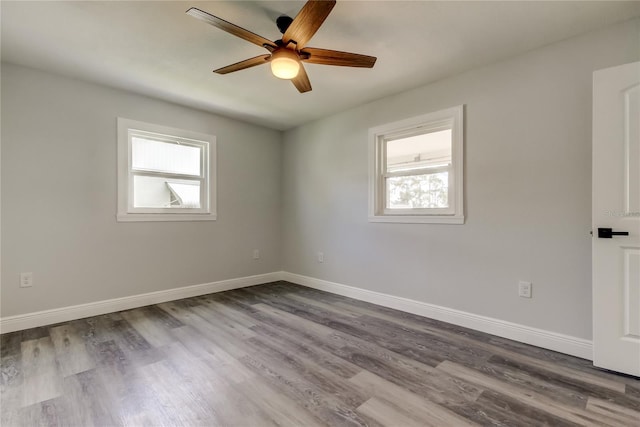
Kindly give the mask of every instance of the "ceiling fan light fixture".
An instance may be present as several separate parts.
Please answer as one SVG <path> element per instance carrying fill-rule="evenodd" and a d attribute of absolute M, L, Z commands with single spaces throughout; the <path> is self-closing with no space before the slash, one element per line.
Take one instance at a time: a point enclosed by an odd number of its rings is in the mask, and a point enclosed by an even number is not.
<path fill-rule="evenodd" d="M 290 80 L 298 76 L 300 68 L 300 64 L 298 56 L 294 51 L 286 48 L 282 48 L 273 53 L 271 59 L 271 68 L 273 75 L 281 79 L 285 79 Z"/>

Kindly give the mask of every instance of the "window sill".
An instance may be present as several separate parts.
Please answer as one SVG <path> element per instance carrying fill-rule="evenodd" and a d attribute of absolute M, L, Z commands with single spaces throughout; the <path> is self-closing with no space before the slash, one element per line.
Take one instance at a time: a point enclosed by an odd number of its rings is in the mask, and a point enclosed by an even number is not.
<path fill-rule="evenodd" d="M 185 221 L 214 221 L 218 218 L 216 214 L 117 214 L 116 216 L 117 222 L 162 222 Z"/>
<path fill-rule="evenodd" d="M 464 216 L 444 215 L 432 215 L 428 216 L 424 215 L 377 215 L 368 217 L 369 222 L 398 223 L 421 223 L 444 224 L 464 224 L 465 220 Z"/>

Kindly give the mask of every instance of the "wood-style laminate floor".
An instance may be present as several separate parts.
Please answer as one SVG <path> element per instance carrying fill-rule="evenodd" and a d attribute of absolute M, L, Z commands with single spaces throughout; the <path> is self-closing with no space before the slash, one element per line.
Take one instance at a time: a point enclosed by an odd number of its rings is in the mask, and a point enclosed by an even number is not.
<path fill-rule="evenodd" d="M 591 362 L 421 317 L 282 282 L 267 284 L 2 335 L 1 426 L 296 426 L 353 426 L 580 425 L 640 426 L 640 380 L 593 369 Z"/>

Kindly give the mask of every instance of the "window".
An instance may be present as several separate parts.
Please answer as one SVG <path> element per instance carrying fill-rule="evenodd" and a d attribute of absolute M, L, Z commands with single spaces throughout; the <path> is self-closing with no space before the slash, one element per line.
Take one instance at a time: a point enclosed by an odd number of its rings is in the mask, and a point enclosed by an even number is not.
<path fill-rule="evenodd" d="M 118 221 L 159 221 L 212 220 L 216 219 L 214 183 L 211 182 L 215 176 L 215 153 L 216 147 L 215 136 L 203 134 L 120 118 L 118 120 Z"/>
<path fill-rule="evenodd" d="M 373 128 L 369 130 L 370 146 L 370 171 L 369 220 L 376 222 L 438 223 L 464 224 L 463 197 L 463 105 L 448 109 Z"/>

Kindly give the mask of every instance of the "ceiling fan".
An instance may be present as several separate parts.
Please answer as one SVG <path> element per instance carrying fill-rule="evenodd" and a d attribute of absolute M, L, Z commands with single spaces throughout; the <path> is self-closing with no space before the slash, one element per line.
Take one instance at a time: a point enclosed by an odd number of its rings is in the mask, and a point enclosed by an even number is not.
<path fill-rule="evenodd" d="M 236 36 L 267 49 L 270 53 L 257 56 L 213 71 L 219 74 L 225 74 L 267 63 L 271 64 L 272 73 L 277 77 L 290 80 L 301 94 L 312 90 L 308 76 L 302 63 L 355 67 L 372 68 L 376 61 L 376 57 L 346 52 L 316 48 L 306 46 L 308 42 L 321 26 L 335 5 L 336 0 L 309 0 L 293 19 L 286 15 L 280 16 L 275 23 L 283 35 L 280 40 L 272 41 L 197 8 L 193 7 L 187 10 L 187 14 Z"/>

